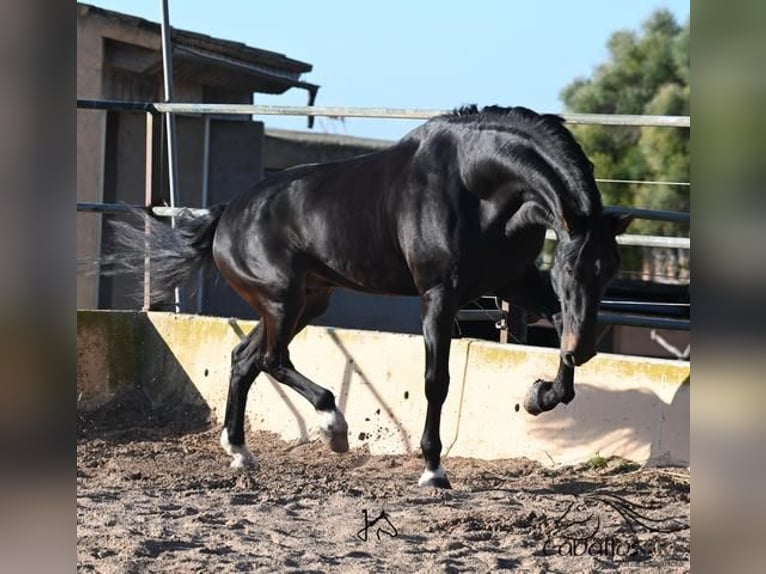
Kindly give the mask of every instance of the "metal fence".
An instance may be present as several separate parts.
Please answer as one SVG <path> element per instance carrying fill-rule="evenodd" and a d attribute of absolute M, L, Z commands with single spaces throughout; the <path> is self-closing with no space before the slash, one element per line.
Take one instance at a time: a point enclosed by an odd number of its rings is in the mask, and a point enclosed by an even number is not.
<path fill-rule="evenodd" d="M 172 177 L 170 183 L 171 207 L 153 206 L 154 130 L 162 114 L 233 115 L 264 116 L 268 115 L 345 117 L 385 119 L 428 119 L 452 111 L 397 108 L 327 107 L 226 104 L 131 102 L 91 99 L 77 99 L 77 109 L 144 112 L 146 116 L 146 159 L 145 204 L 141 206 L 99 203 L 77 203 L 78 212 L 118 213 L 137 208 L 146 210 L 157 216 L 172 217 L 185 207 L 177 207 L 176 192 Z M 668 308 L 660 310 L 655 304 L 638 302 L 627 306 L 615 301 L 609 310 L 599 312 L 599 322 L 613 324 L 686 330 L 690 330 L 690 320 L 685 318 L 647 316 L 639 314 L 659 311 L 666 315 Z M 690 127 L 690 116 L 586 114 L 572 114 L 562 113 L 565 123 L 619 126 L 684 128 Z M 634 246 L 690 249 L 690 238 L 624 234 L 617 238 L 618 244 Z M 604 210 L 633 215 L 637 218 L 682 223 L 690 223 L 690 213 L 633 208 L 606 206 Z M 468 321 L 489 319 L 504 322 L 508 315 L 508 305 L 491 310 L 461 310 L 458 320 Z M 690 186 L 689 182 L 645 182 L 652 184 Z M 549 229 L 545 238 L 555 239 L 555 234 Z M 148 309 L 148 299 L 144 298 L 144 307 Z M 598 180 L 596 181 L 621 182 L 616 180 Z M 173 150 L 169 150 L 169 157 L 173 157 Z M 173 165 L 168 172 L 173 173 Z"/>

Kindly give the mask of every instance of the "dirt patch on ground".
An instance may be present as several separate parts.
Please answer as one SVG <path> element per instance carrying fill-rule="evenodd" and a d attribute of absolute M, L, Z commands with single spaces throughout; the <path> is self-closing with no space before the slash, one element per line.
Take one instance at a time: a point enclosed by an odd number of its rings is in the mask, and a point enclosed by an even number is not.
<path fill-rule="evenodd" d="M 218 447 L 219 428 L 199 419 L 200 413 L 190 413 L 186 418 L 150 417 L 115 419 L 102 415 L 81 415 L 77 454 L 77 498 L 78 572 L 104 572 L 486 572 L 511 569 L 527 572 L 590 572 L 595 570 L 689 572 L 689 476 L 678 469 L 638 469 L 616 460 L 550 470 L 527 460 L 485 461 L 452 457 L 444 461 L 454 490 L 421 489 L 415 484 L 423 466 L 418 456 L 373 456 L 359 450 L 336 456 L 319 443 L 287 444 L 266 433 L 248 433 L 248 443 L 259 464 L 246 472 L 228 469 L 228 456 Z"/>

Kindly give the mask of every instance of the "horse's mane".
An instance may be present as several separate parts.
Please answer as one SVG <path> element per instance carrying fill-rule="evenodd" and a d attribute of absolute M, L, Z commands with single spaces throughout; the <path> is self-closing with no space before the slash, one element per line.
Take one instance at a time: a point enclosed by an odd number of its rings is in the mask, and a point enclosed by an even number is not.
<path fill-rule="evenodd" d="M 480 108 L 475 104 L 461 106 L 444 115 L 436 117 L 438 120 L 461 124 L 473 124 L 480 128 L 496 129 L 500 130 L 524 128 L 530 129 L 550 140 L 556 141 L 571 153 L 572 157 L 580 157 L 588 161 L 582 149 L 571 133 L 564 125 L 565 119 L 555 114 L 541 114 L 523 106 L 507 107 L 493 105 Z"/>
<path fill-rule="evenodd" d="M 435 118 L 437 122 L 464 126 L 480 130 L 484 129 L 505 132 L 523 132 L 548 150 L 559 151 L 558 155 L 568 162 L 573 162 L 586 177 L 593 174 L 593 164 L 587 157 L 579 144 L 565 124 L 565 119 L 558 115 L 546 113 L 541 114 L 523 106 L 507 107 L 493 105 L 480 108 L 473 103 L 456 108 L 450 112 Z M 586 213 L 594 208 L 598 213 L 601 208 L 601 199 L 595 186 L 582 185 L 582 189 L 592 206 L 582 205 Z"/>
<path fill-rule="evenodd" d="M 514 106 L 506 107 L 495 105 L 485 106 L 480 108 L 475 104 L 466 104 L 453 109 L 454 110 L 438 117 L 447 118 L 479 116 L 481 117 L 502 116 L 520 116 L 528 119 L 539 118 L 545 118 L 563 123 L 563 118 L 554 114 L 540 114 L 530 109 L 523 106 Z"/>

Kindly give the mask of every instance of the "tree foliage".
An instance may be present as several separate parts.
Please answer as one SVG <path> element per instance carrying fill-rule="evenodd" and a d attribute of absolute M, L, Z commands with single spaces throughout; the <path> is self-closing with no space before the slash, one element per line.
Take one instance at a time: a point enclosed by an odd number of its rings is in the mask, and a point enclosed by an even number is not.
<path fill-rule="evenodd" d="M 609 60 L 597 67 L 590 78 L 578 78 L 562 90 L 561 96 L 567 111 L 585 113 L 689 115 L 690 21 L 680 26 L 669 11 L 657 10 L 645 21 L 640 32 L 618 31 L 608 40 Z M 594 164 L 596 177 L 606 179 L 688 182 L 690 175 L 690 130 L 685 128 L 639 128 L 589 125 L 573 127 L 573 131 Z M 599 183 L 606 204 L 685 211 L 689 210 L 689 187 L 681 186 Z M 689 228 L 676 224 L 639 220 L 630 229 L 647 233 L 686 234 Z"/>

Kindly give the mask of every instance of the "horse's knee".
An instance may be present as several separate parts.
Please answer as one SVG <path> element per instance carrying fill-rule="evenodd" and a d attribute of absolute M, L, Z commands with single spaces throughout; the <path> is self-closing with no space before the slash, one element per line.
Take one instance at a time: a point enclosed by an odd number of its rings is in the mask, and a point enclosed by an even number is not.
<path fill-rule="evenodd" d="M 230 387 L 248 389 L 254 380 L 260 370 L 257 359 L 254 357 L 247 359 L 242 359 L 232 362 L 230 373 Z"/>
<path fill-rule="evenodd" d="M 255 359 L 261 369 L 278 380 L 282 380 L 285 371 L 292 367 L 287 347 L 282 349 L 270 349 L 263 352 L 256 353 Z"/>
<path fill-rule="evenodd" d="M 260 345 L 253 347 L 252 341 L 248 340 L 244 340 L 234 347 L 231 353 L 231 384 L 237 386 L 244 383 L 248 388 L 261 369 L 261 358 L 263 351 Z"/>

